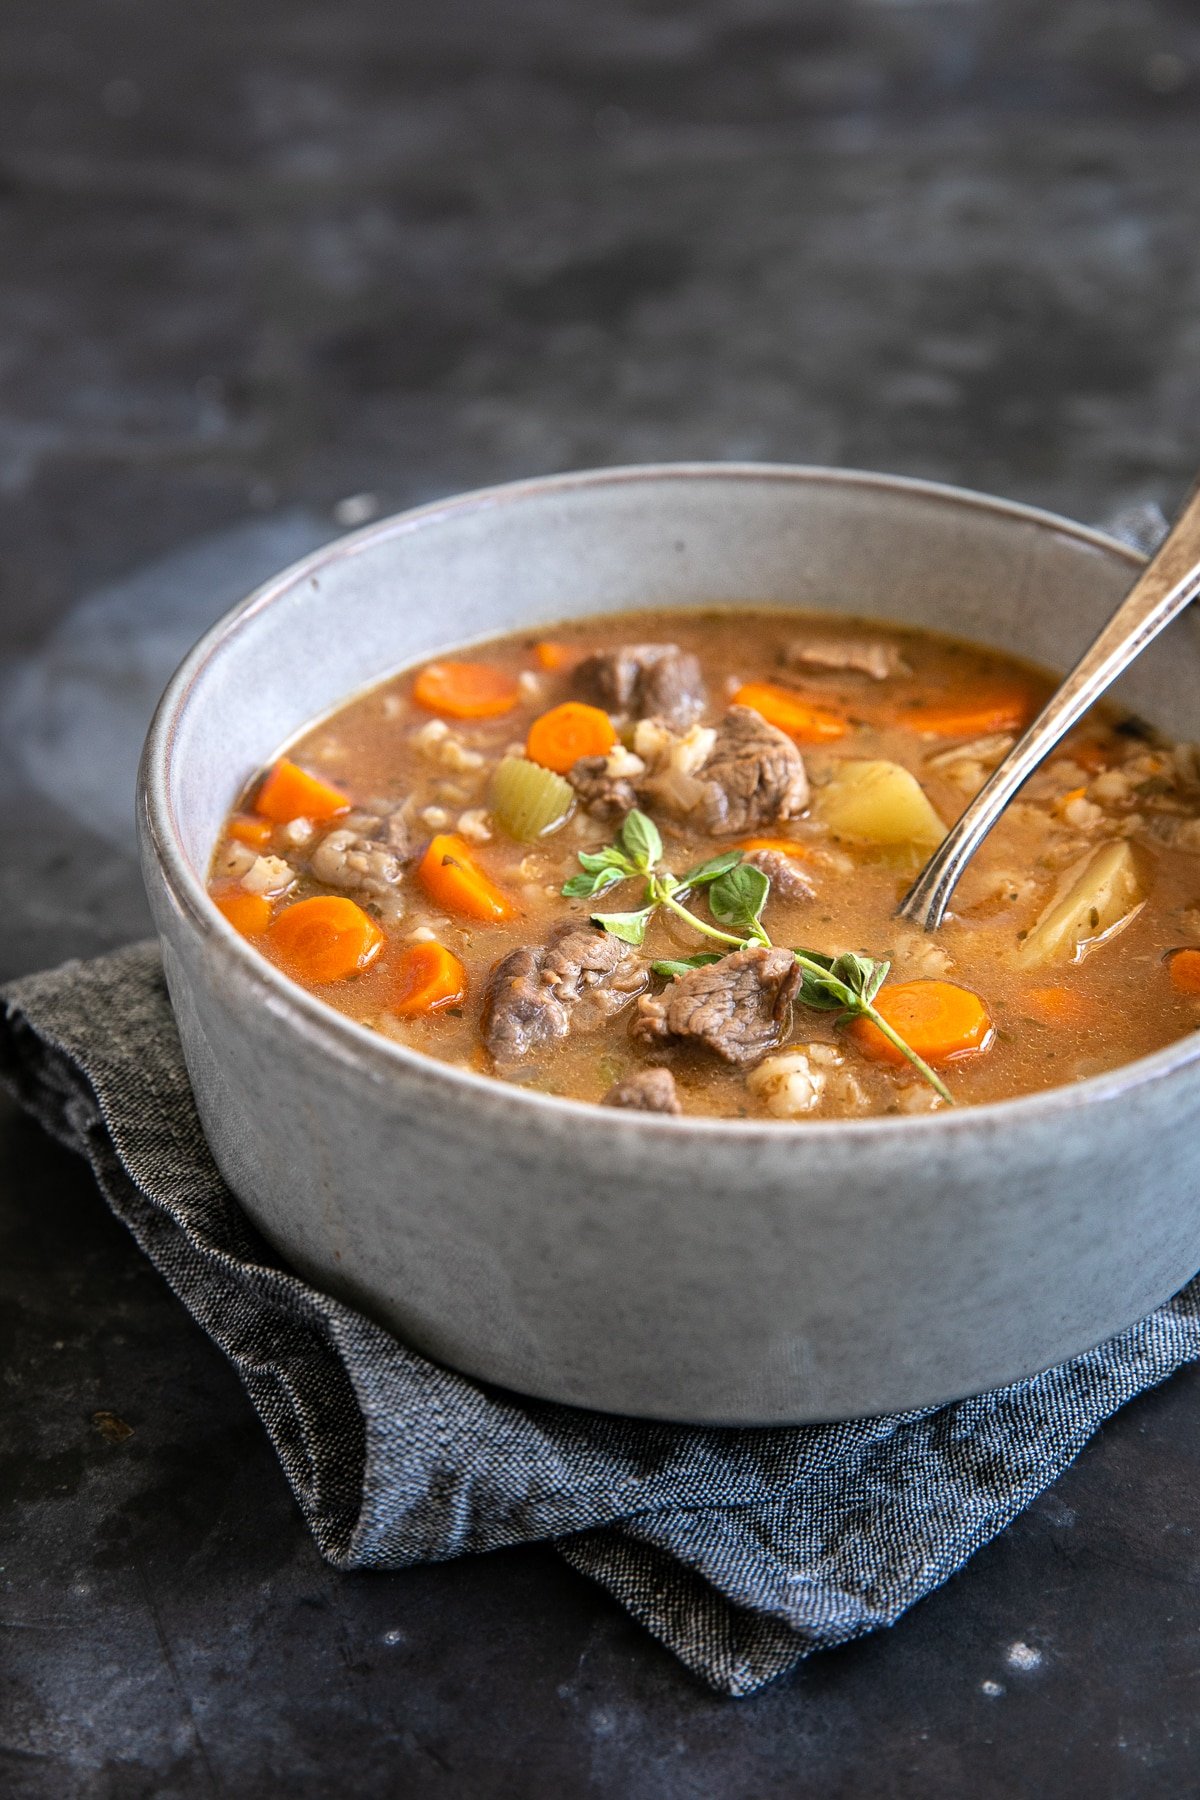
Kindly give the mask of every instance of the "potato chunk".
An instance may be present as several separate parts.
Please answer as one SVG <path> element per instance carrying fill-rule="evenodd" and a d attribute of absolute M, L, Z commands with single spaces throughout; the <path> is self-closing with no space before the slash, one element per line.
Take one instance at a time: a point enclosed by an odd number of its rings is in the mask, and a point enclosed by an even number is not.
<path fill-rule="evenodd" d="M 836 836 L 852 841 L 885 846 L 908 846 L 924 857 L 934 850 L 945 836 L 945 827 L 917 779 L 903 766 L 889 761 L 849 759 L 839 762 L 830 781 L 819 792 L 815 802 L 818 815 Z"/>
<path fill-rule="evenodd" d="M 1107 844 L 1067 872 L 1057 896 L 1036 922 L 1021 948 L 1022 960 L 1037 965 L 1055 961 L 1078 962 L 1100 943 L 1117 934 L 1129 924 L 1144 903 L 1145 892 L 1132 849 L 1126 840 Z"/>

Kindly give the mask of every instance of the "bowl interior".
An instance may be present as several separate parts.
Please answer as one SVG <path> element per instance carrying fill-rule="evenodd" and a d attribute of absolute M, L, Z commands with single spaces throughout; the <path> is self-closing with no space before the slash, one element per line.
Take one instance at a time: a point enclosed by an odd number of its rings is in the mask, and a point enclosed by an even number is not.
<path fill-rule="evenodd" d="M 1070 663 L 1114 608 L 1139 565 L 1137 555 L 1098 535 L 1031 510 L 925 484 L 831 471 L 702 466 L 603 472 L 515 484 L 384 521 L 288 569 L 209 634 L 176 677 L 160 718 L 168 802 L 179 845 L 194 877 L 202 880 L 220 823 L 239 788 L 280 745 L 353 692 L 407 663 L 485 635 L 608 611 L 745 604 L 854 613 L 929 627 L 992 644 L 1059 669 Z M 1200 688 L 1200 609 L 1194 609 L 1146 653 L 1117 690 L 1120 699 L 1178 737 L 1195 736 Z"/>

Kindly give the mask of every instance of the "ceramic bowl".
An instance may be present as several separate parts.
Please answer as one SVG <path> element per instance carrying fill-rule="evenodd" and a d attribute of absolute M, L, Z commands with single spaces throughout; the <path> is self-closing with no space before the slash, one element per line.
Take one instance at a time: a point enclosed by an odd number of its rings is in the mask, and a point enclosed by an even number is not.
<path fill-rule="evenodd" d="M 142 855 L 170 990 L 201 1117 L 218 1164 L 255 1223 L 291 1266 L 440 1362 L 529 1394 L 624 1414 L 723 1424 L 804 1422 L 920 1407 L 1011 1381 L 1090 1347 L 1162 1302 L 1200 1267 L 1200 1035 L 1070 1088 L 936 1116 L 799 1124 L 643 1117 L 539 1095 L 427 1059 L 363 1028 L 288 982 L 230 929 L 205 894 L 205 870 L 226 809 L 254 770 L 318 715 L 399 667 L 484 636 L 600 612 L 728 603 L 842 611 L 938 628 L 1060 667 L 1071 661 L 1128 587 L 1140 558 L 1100 534 L 1024 507 L 913 481 L 821 469 L 691 465 L 601 471 L 503 486 L 385 520 L 317 552 L 260 589 L 202 639 L 169 685 L 146 743 L 138 802 Z M 1200 724 L 1200 621 L 1194 608 L 1131 672 L 1121 698 L 1178 737 L 1194 737 Z"/>

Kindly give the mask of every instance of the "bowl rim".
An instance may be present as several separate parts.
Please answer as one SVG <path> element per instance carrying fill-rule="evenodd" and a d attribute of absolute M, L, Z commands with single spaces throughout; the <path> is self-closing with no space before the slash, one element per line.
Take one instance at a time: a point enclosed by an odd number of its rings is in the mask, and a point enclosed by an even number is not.
<path fill-rule="evenodd" d="M 994 1129 L 1107 1102 L 1200 1062 L 1200 1029 L 1131 1062 L 1066 1085 L 1001 1100 L 921 1114 L 803 1121 L 735 1119 L 719 1116 L 665 1116 L 615 1109 L 528 1089 L 427 1056 L 361 1024 L 290 980 L 240 936 L 218 910 L 184 852 L 171 792 L 171 772 L 178 728 L 202 673 L 218 658 L 235 650 L 238 639 L 257 616 L 305 580 L 388 539 L 435 527 L 449 517 L 521 503 L 543 495 L 616 485 L 681 480 L 826 485 L 905 494 L 1054 531 L 1122 559 L 1135 571 L 1147 560 L 1136 549 L 1104 532 L 1040 508 L 925 479 L 820 465 L 689 461 L 610 467 L 537 476 L 468 491 L 393 514 L 334 540 L 281 570 L 222 615 L 185 656 L 163 691 L 144 743 L 137 782 L 137 822 L 144 854 L 152 857 L 180 916 L 200 939 L 227 956 L 238 978 L 284 1023 L 371 1082 L 384 1081 L 401 1071 L 460 1090 L 462 1102 L 476 1110 L 520 1105 L 552 1125 L 676 1136 L 679 1132 L 763 1143 L 834 1133 L 846 1137 Z"/>

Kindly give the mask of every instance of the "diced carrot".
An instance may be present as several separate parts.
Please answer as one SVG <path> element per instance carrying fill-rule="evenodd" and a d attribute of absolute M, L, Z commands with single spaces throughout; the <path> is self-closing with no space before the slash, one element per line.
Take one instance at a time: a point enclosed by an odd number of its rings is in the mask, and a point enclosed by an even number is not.
<path fill-rule="evenodd" d="M 419 942 L 403 952 L 398 961 L 396 970 L 397 980 L 390 1007 L 400 1017 L 411 1017 L 433 1012 L 463 1000 L 466 990 L 466 976 L 462 963 L 438 942 Z"/>
<path fill-rule="evenodd" d="M 1019 687 L 1005 690 L 989 690 L 972 697 L 900 708 L 892 715 L 891 723 L 923 735 L 942 738 L 972 738 L 990 733 L 1022 730 L 1035 715 L 1040 703 L 1028 687 Z"/>
<path fill-rule="evenodd" d="M 242 843 L 259 848 L 263 847 L 269 842 L 272 832 L 272 821 L 263 817 L 255 817 L 245 814 L 234 814 L 227 827 L 227 836 Z"/>
<path fill-rule="evenodd" d="M 994 1032 L 984 1001 L 974 992 L 943 980 L 920 980 L 883 986 L 874 1000 L 875 1008 L 912 1049 L 932 1065 L 988 1048 Z M 906 1060 L 870 1020 L 859 1017 L 847 1027 L 865 1053 L 877 1060 L 900 1064 Z"/>
<path fill-rule="evenodd" d="M 566 775 L 580 758 L 607 754 L 617 742 L 617 734 L 610 718 L 602 709 L 579 702 L 568 701 L 541 715 L 531 724 L 526 743 L 526 755 L 533 761 L 561 775 Z"/>
<path fill-rule="evenodd" d="M 321 984 L 344 980 L 367 969 L 384 945 L 384 933 L 357 904 L 345 896 L 319 896 L 293 903 L 276 916 L 268 931 L 268 941 L 282 968 L 296 980 Z"/>
<path fill-rule="evenodd" d="M 1090 774 L 1096 774 L 1107 768 L 1111 761 L 1111 751 L 1095 739 L 1081 742 L 1068 741 L 1064 746 L 1064 753 L 1067 758 Z"/>
<path fill-rule="evenodd" d="M 738 841 L 735 847 L 748 854 L 758 851 L 769 851 L 778 853 L 800 861 L 808 859 L 810 855 L 808 847 L 792 839 L 768 836 L 753 836 Z"/>
<path fill-rule="evenodd" d="M 263 895 L 253 894 L 237 887 L 213 896 L 217 908 L 239 934 L 249 937 L 259 935 L 267 929 L 271 921 L 272 909 L 269 900 Z"/>
<path fill-rule="evenodd" d="M 570 666 L 576 659 L 577 653 L 569 647 L 553 641 L 540 641 L 533 646 L 533 654 L 535 662 L 540 669 L 547 672 L 560 672 Z"/>
<path fill-rule="evenodd" d="M 1200 995 L 1200 948 L 1185 947 L 1172 951 L 1168 958 L 1168 968 L 1172 985 L 1180 992 L 1190 995 Z"/>
<path fill-rule="evenodd" d="M 520 699 L 520 688 L 514 675 L 490 664 L 460 661 L 437 661 L 429 664 L 419 673 L 414 684 L 412 697 L 417 704 L 432 712 L 467 719 L 487 718 L 501 715 L 513 709 Z"/>
<path fill-rule="evenodd" d="M 284 823 L 296 818 L 324 821 L 348 810 L 350 806 L 350 799 L 337 788 L 304 770 L 287 758 L 282 758 L 268 771 L 259 788 L 254 804 L 258 813 L 273 821 Z"/>
<path fill-rule="evenodd" d="M 1071 988 L 1060 986 L 1047 986 L 1028 989 L 1021 998 L 1024 1009 L 1035 1018 L 1052 1025 L 1085 1025 L 1096 1017 L 1096 1006 L 1088 997 Z"/>
<path fill-rule="evenodd" d="M 488 922 L 498 922 L 518 917 L 518 910 L 512 901 L 476 864 L 467 845 L 461 837 L 441 833 L 433 838 L 417 869 L 417 878 L 427 894 L 439 904 L 452 911 Z"/>
<path fill-rule="evenodd" d="M 791 690 L 768 683 L 751 682 L 743 685 L 733 694 L 731 704 L 752 708 L 770 723 L 797 741 L 815 743 L 832 741 L 845 735 L 850 728 L 848 720 L 838 713 L 810 702 Z"/>

